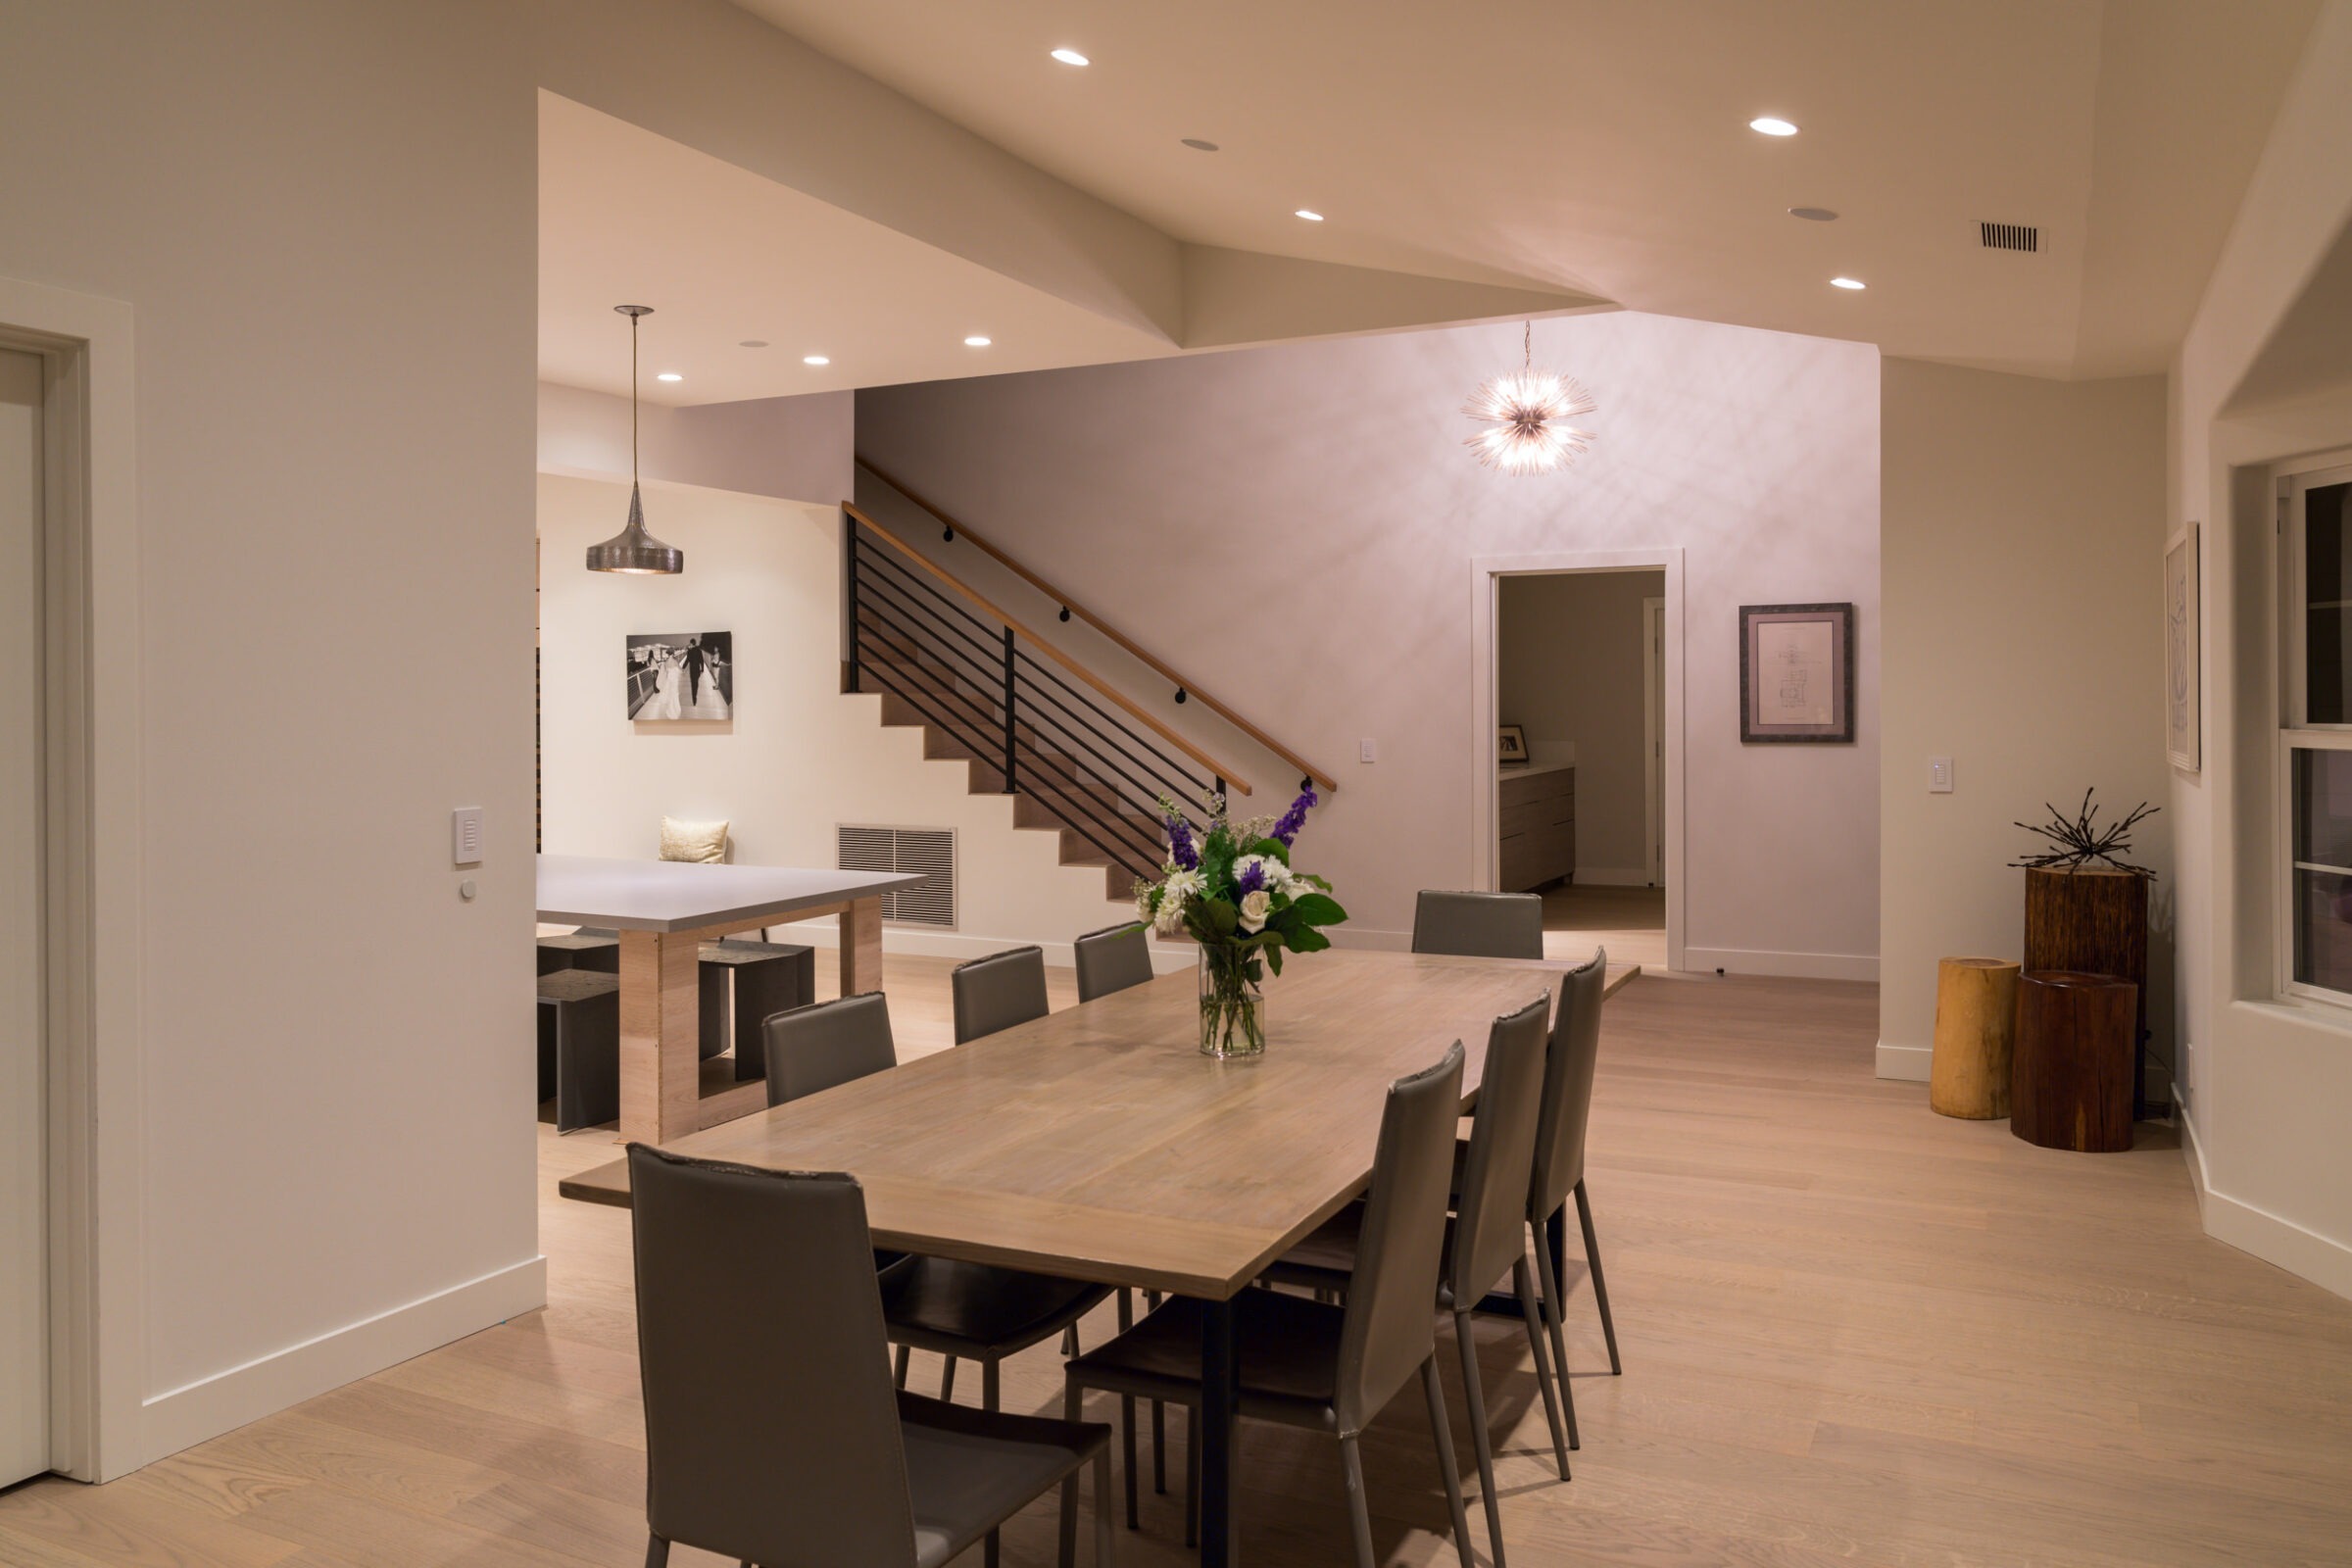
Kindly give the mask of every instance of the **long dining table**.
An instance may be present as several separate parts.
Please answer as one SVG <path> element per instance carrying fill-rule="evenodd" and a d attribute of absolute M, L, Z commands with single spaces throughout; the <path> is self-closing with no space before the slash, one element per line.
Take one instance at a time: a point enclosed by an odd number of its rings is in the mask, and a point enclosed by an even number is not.
<path fill-rule="evenodd" d="M 1455 1039 L 1465 1046 L 1464 1110 L 1475 1102 L 1491 1021 L 1556 988 L 1567 960 L 1505 960 L 1336 950 L 1297 959 L 1267 987 L 1267 1051 L 1259 1059 L 1216 1060 L 1198 1053 L 1198 980 L 1189 970 L 1147 983 L 785 1104 L 664 1143 L 671 1152 L 771 1169 L 849 1171 L 862 1184 L 875 1246 L 1191 1297 L 1202 1302 L 1201 1560 L 1216 1568 L 1239 1557 L 1233 1484 L 1240 1376 L 1232 1301 L 1278 1257 L 1362 1192 L 1370 1177 L 1388 1084 L 1435 1062 Z M 563 1180 L 565 1198 L 626 1205 L 625 1159 Z M 1640 971 L 1612 965 L 1610 993 Z"/>

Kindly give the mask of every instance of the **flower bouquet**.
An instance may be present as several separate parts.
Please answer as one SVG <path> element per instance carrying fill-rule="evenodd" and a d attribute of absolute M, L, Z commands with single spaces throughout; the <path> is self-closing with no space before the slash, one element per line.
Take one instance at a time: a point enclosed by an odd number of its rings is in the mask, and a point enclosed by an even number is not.
<path fill-rule="evenodd" d="M 1348 919 L 1323 878 L 1297 872 L 1291 864 L 1291 848 L 1317 797 L 1310 787 L 1279 817 L 1232 821 L 1221 795 L 1203 796 L 1207 826 L 1199 830 L 1169 797 L 1160 798 L 1170 856 L 1161 879 L 1136 887 L 1140 919 L 1165 937 L 1185 930 L 1199 943 L 1200 1053 L 1219 1057 L 1257 1056 L 1265 1048 L 1261 985 L 1265 966 L 1280 975 L 1284 953 L 1312 953 L 1332 946 L 1320 929 Z"/>

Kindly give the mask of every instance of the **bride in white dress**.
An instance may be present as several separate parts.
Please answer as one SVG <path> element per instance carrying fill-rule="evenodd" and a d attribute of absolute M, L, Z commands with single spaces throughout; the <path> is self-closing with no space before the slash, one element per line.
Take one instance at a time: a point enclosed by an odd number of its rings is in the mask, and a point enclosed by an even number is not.
<path fill-rule="evenodd" d="M 656 689 L 636 717 L 645 720 L 676 720 L 682 715 L 679 687 L 682 677 L 683 656 L 665 653 L 659 662 Z"/>

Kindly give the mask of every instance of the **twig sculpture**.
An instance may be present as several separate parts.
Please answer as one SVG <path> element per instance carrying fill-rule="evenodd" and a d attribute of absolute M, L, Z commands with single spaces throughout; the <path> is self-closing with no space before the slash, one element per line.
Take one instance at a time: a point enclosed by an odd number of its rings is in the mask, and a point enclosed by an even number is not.
<path fill-rule="evenodd" d="M 2154 879 L 2156 872 L 2122 858 L 2131 850 L 2131 832 L 2137 823 L 2161 809 L 2144 802 L 2123 818 L 2100 828 L 2094 822 L 2099 810 L 2092 803 L 2093 790 L 2086 790 L 2082 806 L 2071 819 L 2045 803 L 2051 820 L 2043 826 L 2020 821 L 2014 824 L 2043 838 L 2056 848 L 2027 856 L 2009 863 L 2016 867 L 2075 870 L 2096 861 Z"/>

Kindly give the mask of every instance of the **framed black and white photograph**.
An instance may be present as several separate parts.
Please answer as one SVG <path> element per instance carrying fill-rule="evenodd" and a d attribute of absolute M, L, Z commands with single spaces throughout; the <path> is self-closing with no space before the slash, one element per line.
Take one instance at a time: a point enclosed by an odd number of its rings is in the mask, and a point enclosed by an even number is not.
<path fill-rule="evenodd" d="M 1854 735 L 1853 604 L 1740 606 L 1740 738 L 1743 743 L 1852 743 Z"/>
<path fill-rule="evenodd" d="M 636 721 L 729 720 L 733 715 L 732 632 L 715 632 L 633 635 L 626 636 L 627 716 Z"/>
<path fill-rule="evenodd" d="M 1523 726 L 1515 724 L 1498 725 L 1497 760 L 1500 765 L 1524 764 L 1530 761 L 1530 754 Z"/>
<path fill-rule="evenodd" d="M 2193 520 L 2175 533 L 2167 544 L 2164 561 L 2167 682 L 2167 754 L 2173 765 L 2193 773 L 2201 767 L 2199 583 L 2199 525 Z"/>

